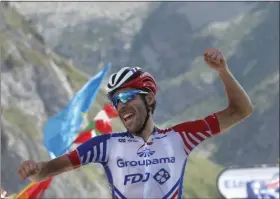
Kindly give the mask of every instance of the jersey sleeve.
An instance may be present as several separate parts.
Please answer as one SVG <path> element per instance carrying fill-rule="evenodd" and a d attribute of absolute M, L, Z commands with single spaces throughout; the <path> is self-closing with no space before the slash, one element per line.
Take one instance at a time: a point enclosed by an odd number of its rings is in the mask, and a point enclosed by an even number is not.
<path fill-rule="evenodd" d="M 183 143 L 185 152 L 187 156 L 188 156 L 193 149 L 205 140 L 210 137 L 216 135 L 220 133 L 219 123 L 216 114 L 212 114 L 202 119 L 198 120 L 181 123 L 172 127 L 171 127 L 175 132 L 179 133 L 181 139 Z"/>
<path fill-rule="evenodd" d="M 84 143 L 79 146 L 73 151 L 68 154 L 68 156 L 74 168 L 85 165 L 89 163 L 98 163 L 105 164 L 108 162 L 109 152 L 109 143 L 111 136 L 110 134 L 107 134 L 103 135 L 97 136 Z"/>

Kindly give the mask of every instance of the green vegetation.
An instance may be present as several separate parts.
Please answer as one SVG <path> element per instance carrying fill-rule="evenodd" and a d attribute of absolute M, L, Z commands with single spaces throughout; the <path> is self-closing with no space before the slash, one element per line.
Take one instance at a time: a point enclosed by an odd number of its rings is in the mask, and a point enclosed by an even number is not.
<path fill-rule="evenodd" d="M 106 179 L 105 174 L 103 175 L 97 171 L 96 165 L 91 164 L 87 165 L 80 169 L 85 173 L 86 177 L 87 176 L 89 181 L 93 183 L 99 182 L 98 183 L 103 185 L 106 186 L 107 186 L 107 184 L 105 180 Z"/>
<path fill-rule="evenodd" d="M 68 61 L 58 56 L 56 53 L 52 52 L 51 53 L 51 57 L 52 59 L 55 63 L 65 74 L 68 80 L 74 91 L 78 91 L 87 81 L 89 79 L 83 74 L 75 67 Z"/>
<path fill-rule="evenodd" d="M 35 122 L 36 120 L 37 119 L 29 115 L 24 114 L 21 110 L 16 107 L 11 107 L 7 109 L 2 109 L 2 113 L 4 117 L 9 123 L 18 127 L 22 132 L 27 134 L 32 138 L 36 138 L 40 135 Z"/>
<path fill-rule="evenodd" d="M 42 42 L 44 41 L 42 36 L 41 35 L 37 33 L 36 29 L 33 26 L 30 21 L 26 20 L 25 17 L 18 13 L 16 9 L 12 7 L 8 7 L 1 6 L 0 9 L 0 11 L 4 18 L 5 24 L 9 29 L 13 29 L 18 31 L 22 31 L 23 33 L 27 35 L 32 36 L 38 40 Z"/>
<path fill-rule="evenodd" d="M 25 62 L 26 62 L 33 65 L 40 66 L 48 66 L 48 62 L 49 58 L 46 55 L 35 49 L 27 47 L 22 43 L 19 41 L 15 41 L 11 39 L 8 35 L 8 33 L 1 33 L 0 38 L 1 56 L 1 60 L 3 61 L 14 68 L 21 66 L 24 66 Z"/>
<path fill-rule="evenodd" d="M 185 182 L 184 191 L 184 198 L 218 198 L 219 195 L 216 186 L 216 182 L 218 174 L 222 171 L 222 167 L 218 166 L 204 158 L 194 157 L 191 155 L 188 160 L 188 163 L 185 171 L 185 175 L 184 184 Z"/>
<path fill-rule="evenodd" d="M 0 33 L 0 54 L 1 62 L 3 62 L 10 66 L 15 67 L 22 66 L 24 65 L 24 61 L 22 59 L 18 59 L 16 56 L 16 53 L 11 53 L 13 47 L 9 40 L 8 34 L 2 33 Z"/>

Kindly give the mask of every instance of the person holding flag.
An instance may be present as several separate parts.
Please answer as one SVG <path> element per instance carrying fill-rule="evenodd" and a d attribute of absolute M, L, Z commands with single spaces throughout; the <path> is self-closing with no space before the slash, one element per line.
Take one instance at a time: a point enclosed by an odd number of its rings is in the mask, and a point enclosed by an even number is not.
<path fill-rule="evenodd" d="M 276 172 L 271 178 L 267 180 L 252 180 L 247 182 L 246 185 L 247 198 L 250 199 L 279 199 L 280 195 L 279 182 L 279 172 Z"/>
<path fill-rule="evenodd" d="M 107 85 L 108 97 L 117 111 L 120 118 L 127 130 L 126 132 L 107 134 L 94 137 L 79 146 L 74 150 L 52 160 L 44 162 L 36 162 L 32 160 L 25 161 L 19 166 L 18 173 L 19 177 L 23 179 L 29 178 L 35 181 L 42 181 L 54 176 L 80 167 L 90 163 L 99 163 L 103 166 L 108 178 L 113 198 L 181 198 L 183 185 L 184 172 L 188 157 L 195 147 L 210 137 L 218 135 L 228 130 L 249 116 L 253 110 L 253 106 L 247 94 L 230 72 L 224 56 L 218 49 L 211 48 L 204 51 L 204 59 L 207 65 L 218 73 L 224 84 L 228 100 L 228 106 L 224 109 L 197 120 L 184 122 L 172 126 L 166 129 L 160 129 L 155 126 L 152 117 L 156 107 L 156 97 L 157 89 L 156 82 L 152 75 L 138 67 L 133 68 L 125 67 L 110 76 L 109 81 Z"/>

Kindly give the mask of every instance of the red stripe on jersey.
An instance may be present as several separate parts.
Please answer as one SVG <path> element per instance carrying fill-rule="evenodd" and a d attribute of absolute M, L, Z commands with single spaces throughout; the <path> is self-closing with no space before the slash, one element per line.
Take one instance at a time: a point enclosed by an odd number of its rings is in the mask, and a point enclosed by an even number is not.
<path fill-rule="evenodd" d="M 190 134 L 194 135 L 197 133 L 186 133 L 187 138 L 188 138 L 193 145 L 197 146 L 199 143 L 194 140 L 190 135 Z"/>
<path fill-rule="evenodd" d="M 209 137 L 211 137 L 211 134 L 210 133 L 206 131 L 201 131 L 203 132 L 199 132 L 204 135 L 208 138 Z"/>
<path fill-rule="evenodd" d="M 201 142 L 205 140 L 205 138 L 200 135 L 199 135 L 198 131 L 197 133 L 192 133 L 193 136 Z M 203 134 L 203 133 L 202 132 L 202 134 Z M 208 136 L 207 135 L 207 137 L 208 137 Z"/>
<path fill-rule="evenodd" d="M 209 128 L 207 124 L 204 120 L 198 120 L 194 121 L 190 121 L 181 123 L 176 125 L 172 127 L 173 130 L 177 132 L 184 132 L 182 131 L 188 132 L 192 132 L 192 133 L 196 132 L 200 132 L 209 130 Z"/>
<path fill-rule="evenodd" d="M 81 164 L 79 156 L 77 150 L 75 150 L 67 154 L 68 157 L 71 162 L 73 167 L 76 168 L 81 166 Z"/>
<path fill-rule="evenodd" d="M 171 196 L 171 199 L 175 199 L 178 194 L 178 188 L 175 193 Z"/>
<path fill-rule="evenodd" d="M 212 114 L 205 118 L 205 120 L 208 124 L 211 130 L 213 136 L 214 135 L 220 133 L 219 121 L 218 120 L 216 114 Z"/>
<path fill-rule="evenodd" d="M 157 132 L 160 134 L 164 134 L 170 132 L 172 130 L 169 128 L 165 129 L 157 129 Z"/>
<path fill-rule="evenodd" d="M 190 151 L 194 148 L 190 146 L 188 142 L 187 142 L 183 132 L 178 132 L 180 135 L 187 149 L 188 147 L 189 151 Z"/>
<path fill-rule="evenodd" d="M 189 156 L 189 153 L 185 150 L 184 150 L 187 156 Z"/>

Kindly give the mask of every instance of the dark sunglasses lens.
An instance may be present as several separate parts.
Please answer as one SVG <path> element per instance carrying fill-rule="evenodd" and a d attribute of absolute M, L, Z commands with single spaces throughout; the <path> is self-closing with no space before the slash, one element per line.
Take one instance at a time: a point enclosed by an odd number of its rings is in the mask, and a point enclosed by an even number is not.
<path fill-rule="evenodd" d="M 121 93 L 114 97 L 113 98 L 112 103 L 113 101 L 113 105 L 117 108 L 119 100 L 123 103 L 126 103 L 131 100 L 135 97 L 135 93 L 129 92 L 124 92 L 126 93 Z"/>
<path fill-rule="evenodd" d="M 113 98 L 112 101 L 114 107 L 117 108 L 118 102 L 119 100 L 117 96 Z"/>

